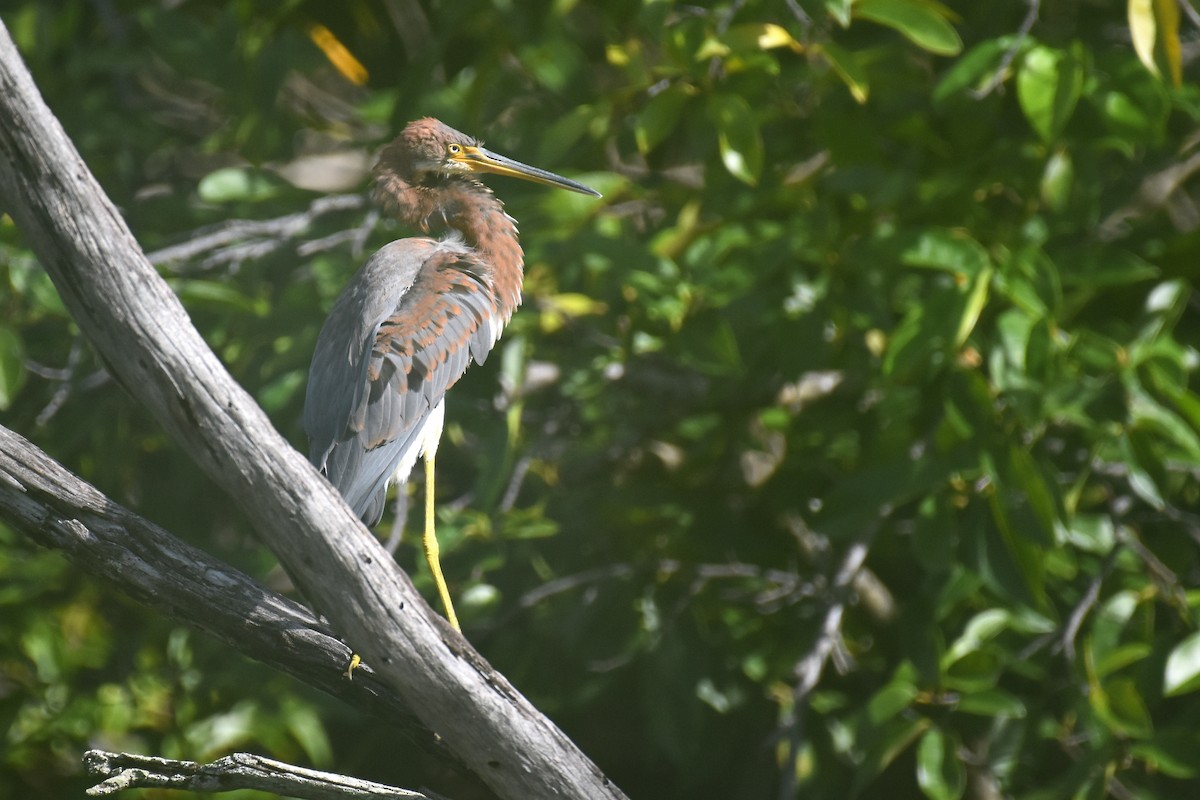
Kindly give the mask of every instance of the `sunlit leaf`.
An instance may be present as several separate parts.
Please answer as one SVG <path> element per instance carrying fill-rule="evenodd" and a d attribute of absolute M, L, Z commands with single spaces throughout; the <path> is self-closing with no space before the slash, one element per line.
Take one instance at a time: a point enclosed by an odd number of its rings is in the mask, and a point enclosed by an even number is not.
<path fill-rule="evenodd" d="M 932 227 L 917 232 L 900 252 L 900 259 L 905 265 L 938 269 L 973 277 L 988 269 L 991 262 L 986 249 L 966 231 Z"/>
<path fill-rule="evenodd" d="M 1179 34 L 1179 11 L 1177 3 L 1172 0 L 1127 0 L 1127 17 L 1134 50 L 1142 64 L 1156 76 L 1160 74 L 1156 54 L 1160 47 L 1169 70 L 1172 85 L 1178 87 L 1182 80 L 1182 58 Z"/>
<path fill-rule="evenodd" d="M 200 198 L 208 203 L 249 202 L 257 202 L 267 200 L 278 195 L 282 188 L 279 180 L 263 171 L 239 167 L 225 167 L 208 174 L 198 184 L 197 191 Z"/>
<path fill-rule="evenodd" d="M 823 4 L 826 10 L 835 21 L 844 28 L 849 27 L 854 0 L 823 0 Z"/>
<path fill-rule="evenodd" d="M 1159 71 L 1154 57 L 1155 43 L 1157 35 L 1157 24 L 1154 11 L 1154 0 L 1127 0 L 1127 13 L 1134 49 L 1142 63 L 1152 72 L 1157 75 Z"/>
<path fill-rule="evenodd" d="M 923 793 L 932 800 L 956 800 L 962 796 L 966 789 L 967 777 L 965 767 L 957 751 L 959 746 L 956 737 L 947 734 L 937 728 L 932 728 L 923 735 L 917 747 L 916 755 L 917 767 L 917 782 Z"/>
<path fill-rule="evenodd" d="M 1163 691 L 1165 696 L 1174 696 L 1189 693 L 1200 689 L 1200 632 L 1191 634 L 1173 648 L 1168 656 L 1164 674 Z"/>
<path fill-rule="evenodd" d="M 1039 45 L 1028 50 L 1022 59 L 1017 79 L 1017 96 L 1026 118 L 1044 142 L 1052 143 L 1059 137 L 1073 113 L 1083 87 L 1083 69 L 1076 49 L 1062 50 Z"/>
<path fill-rule="evenodd" d="M 722 160 L 727 170 L 735 177 L 752 186 L 757 183 L 763 166 L 764 154 L 762 138 L 754 113 L 743 98 L 732 94 L 717 94 L 710 97 L 708 106 L 709 116 L 717 127 L 719 148 Z"/>
<path fill-rule="evenodd" d="M 341 75 L 351 82 L 357 85 L 362 85 L 367 82 L 369 75 L 367 69 L 333 33 L 330 29 L 319 23 L 312 23 L 308 29 L 309 37 L 325 55 Z"/>
<path fill-rule="evenodd" d="M 1066 209 L 1074 182 L 1074 171 L 1072 159 L 1066 150 L 1058 149 L 1047 160 L 1042 176 L 1040 187 L 1041 198 L 1046 207 L 1055 212 L 1061 212 Z"/>
<path fill-rule="evenodd" d="M 954 339 L 955 345 L 960 347 L 964 344 L 974 328 L 987 303 L 992 273 L 990 269 L 986 269 L 977 276 L 964 304 L 962 312 Z"/>
<path fill-rule="evenodd" d="M 940 55 L 955 55 L 961 51 L 962 42 L 957 32 L 947 19 L 952 15 L 946 7 L 932 0 L 859 0 L 852 5 L 853 16 L 872 21 L 895 29 L 915 44 L 930 52 Z"/>
<path fill-rule="evenodd" d="M 1159 30 L 1159 37 L 1170 74 L 1172 85 L 1177 88 L 1182 85 L 1182 50 L 1179 32 L 1180 13 L 1178 3 L 1173 0 L 1154 0 L 1154 9 L 1157 17 Z"/>

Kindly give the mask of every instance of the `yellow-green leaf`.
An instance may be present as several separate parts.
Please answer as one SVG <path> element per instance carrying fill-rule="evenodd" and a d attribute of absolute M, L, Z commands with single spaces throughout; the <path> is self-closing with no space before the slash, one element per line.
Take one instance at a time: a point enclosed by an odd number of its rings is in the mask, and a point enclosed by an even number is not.
<path fill-rule="evenodd" d="M 865 69 L 859 63 L 856 55 L 843 49 L 831 42 L 827 41 L 819 45 L 814 45 L 814 49 L 830 66 L 838 76 L 846 85 L 854 99 L 861 104 L 867 101 L 869 93 L 869 86 Z"/>
<path fill-rule="evenodd" d="M 1061 50 L 1044 46 L 1038 46 L 1029 50 L 1023 59 L 1017 81 L 1018 101 L 1029 123 L 1045 142 L 1052 143 L 1061 133 L 1073 113 L 1083 87 L 1084 74 L 1081 61 L 1075 49 Z"/>
<path fill-rule="evenodd" d="M 977 322 L 987 302 L 993 271 L 989 268 L 985 268 L 977 277 L 964 306 L 955 338 L 956 346 L 961 347 L 966 341 Z"/>
<path fill-rule="evenodd" d="M 948 19 L 953 14 L 946 7 L 931 0 L 860 0 L 852 6 L 853 15 L 894 29 L 920 47 L 935 54 L 948 56 L 958 54 L 962 48 L 962 40 Z"/>
<path fill-rule="evenodd" d="M 850 91 L 850 96 L 860 103 L 865 103 L 870 91 L 870 86 L 866 81 L 866 70 L 859 64 L 857 56 L 837 46 L 832 42 L 823 42 L 818 46 L 814 45 L 814 52 L 819 53 Z"/>
<path fill-rule="evenodd" d="M 1154 50 L 1157 33 L 1157 26 L 1153 6 L 1153 0 L 1127 0 L 1127 13 L 1134 50 L 1146 68 L 1157 76 L 1159 72 L 1154 56 Z"/>
<path fill-rule="evenodd" d="M 1179 35 L 1179 10 L 1176 0 L 1153 0 L 1160 33 L 1160 39 L 1173 86 L 1178 87 L 1182 84 L 1182 62 L 1181 45 Z"/>
<path fill-rule="evenodd" d="M 687 100 L 694 91 L 691 87 L 678 82 L 667 87 L 649 99 L 634 122 L 634 135 L 639 152 L 645 154 L 651 151 L 675 131 Z"/>

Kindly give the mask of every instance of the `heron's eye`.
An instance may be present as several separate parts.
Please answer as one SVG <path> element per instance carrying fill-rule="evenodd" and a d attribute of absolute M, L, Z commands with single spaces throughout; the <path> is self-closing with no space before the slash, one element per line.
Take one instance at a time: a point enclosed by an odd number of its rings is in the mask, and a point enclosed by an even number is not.
<path fill-rule="evenodd" d="M 462 149 L 460 145 L 452 143 L 447 146 L 447 151 L 449 155 L 457 155 L 461 153 Z"/>

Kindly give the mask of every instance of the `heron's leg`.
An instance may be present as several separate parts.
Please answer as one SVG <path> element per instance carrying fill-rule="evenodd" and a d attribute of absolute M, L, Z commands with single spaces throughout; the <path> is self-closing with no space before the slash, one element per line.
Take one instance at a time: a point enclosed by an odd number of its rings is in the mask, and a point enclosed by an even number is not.
<path fill-rule="evenodd" d="M 426 516 L 423 543 L 424 551 L 450 624 L 457 631 L 461 631 L 446 582 L 440 565 L 439 548 L 435 531 L 435 511 L 434 490 L 435 456 L 433 452 L 426 452 L 424 457 L 426 474 L 425 486 L 426 498 L 425 510 Z"/>

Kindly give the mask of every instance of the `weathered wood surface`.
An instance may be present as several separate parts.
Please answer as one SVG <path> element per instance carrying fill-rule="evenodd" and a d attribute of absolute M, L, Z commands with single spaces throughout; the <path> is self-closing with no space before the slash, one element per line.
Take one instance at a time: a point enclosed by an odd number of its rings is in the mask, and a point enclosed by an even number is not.
<path fill-rule="evenodd" d="M 207 764 L 155 757 L 91 750 L 84 755 L 84 763 L 90 775 L 104 777 L 103 781 L 87 790 L 88 796 L 107 796 L 131 788 L 167 788 L 200 792 L 223 792 L 241 789 L 252 789 L 304 800 L 446 800 L 428 791 L 412 791 L 377 783 L 299 767 L 248 753 L 235 753 Z"/>

